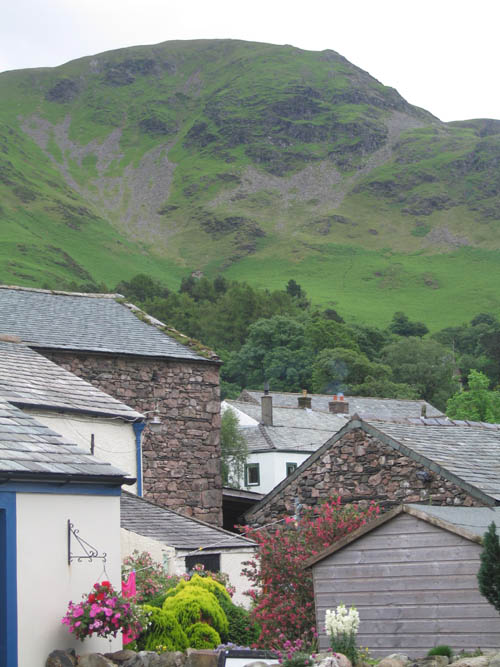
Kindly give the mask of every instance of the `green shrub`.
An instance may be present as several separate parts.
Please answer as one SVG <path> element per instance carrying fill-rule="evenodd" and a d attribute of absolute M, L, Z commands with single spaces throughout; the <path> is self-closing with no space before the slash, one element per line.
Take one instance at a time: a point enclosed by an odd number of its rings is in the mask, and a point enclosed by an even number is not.
<path fill-rule="evenodd" d="M 438 645 L 428 651 L 427 656 L 446 656 L 452 659 L 453 651 L 451 647 L 447 645 Z"/>
<path fill-rule="evenodd" d="M 229 626 L 227 641 L 235 644 L 238 646 L 250 646 L 257 641 L 260 634 L 260 627 L 251 618 L 250 612 L 243 607 L 235 604 L 231 602 L 228 607 L 222 606 L 227 617 Z"/>
<path fill-rule="evenodd" d="M 199 649 L 209 649 L 216 648 L 221 642 L 221 638 L 218 632 L 212 627 L 206 623 L 198 622 L 189 627 L 186 632 L 189 644 L 192 648 Z"/>
<path fill-rule="evenodd" d="M 496 525 L 493 521 L 489 526 L 487 531 L 484 535 L 482 541 L 483 549 L 480 555 L 481 564 L 477 576 L 480 592 L 495 609 L 500 613 L 500 540 L 496 530 Z"/>
<path fill-rule="evenodd" d="M 189 585 L 191 582 L 181 583 L 174 590 L 181 589 L 173 595 L 167 595 L 163 605 L 163 610 L 172 612 L 186 632 L 190 626 L 202 620 L 206 622 L 210 625 L 223 637 L 227 637 L 228 629 L 228 620 L 215 595 L 204 587 L 195 585 Z"/>
<path fill-rule="evenodd" d="M 189 647 L 188 639 L 180 624 L 172 613 L 149 605 L 143 605 L 142 608 L 148 613 L 149 619 L 149 624 L 146 630 L 144 630 L 136 640 L 136 645 L 138 650 L 156 650 L 157 645 L 166 646 L 168 651 L 184 650 Z"/>

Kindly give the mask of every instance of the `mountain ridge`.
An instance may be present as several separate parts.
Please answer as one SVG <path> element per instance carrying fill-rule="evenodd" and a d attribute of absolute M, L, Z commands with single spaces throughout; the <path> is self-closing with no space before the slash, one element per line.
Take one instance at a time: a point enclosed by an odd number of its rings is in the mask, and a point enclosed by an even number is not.
<path fill-rule="evenodd" d="M 485 118 L 446 123 L 418 108 L 331 49 L 319 52 L 234 40 L 194 40 L 120 49 L 78 59 L 54 68 L 17 69 L 0 75 L 0 93 L 7 102 L 0 112 L 0 187 L 4 253 L 0 253 L 0 276 L 3 282 L 50 283 L 71 279 L 116 283 L 138 272 L 150 273 L 171 285 L 193 270 L 212 275 L 222 271 L 230 277 L 273 287 L 296 274 L 314 299 L 349 306 L 355 293 L 366 305 L 376 297 L 385 317 L 389 302 L 420 318 L 423 300 L 432 292 L 439 320 L 440 302 L 449 299 L 451 274 L 437 258 L 454 255 L 467 270 L 467 250 L 479 252 L 488 271 L 498 275 L 500 236 L 500 121 Z M 356 288 L 329 296 L 327 274 L 335 267 L 348 272 L 350 263 L 359 274 Z M 486 288 L 471 275 L 474 285 L 463 293 L 472 302 Z M 493 288 L 481 300 L 500 311 Z M 374 252 L 375 269 L 367 274 L 365 265 Z M 353 317 L 361 317 L 362 306 L 350 309 Z M 367 319 L 374 318 L 374 307 L 366 309 Z M 346 259 L 338 265 L 339 247 Z"/>

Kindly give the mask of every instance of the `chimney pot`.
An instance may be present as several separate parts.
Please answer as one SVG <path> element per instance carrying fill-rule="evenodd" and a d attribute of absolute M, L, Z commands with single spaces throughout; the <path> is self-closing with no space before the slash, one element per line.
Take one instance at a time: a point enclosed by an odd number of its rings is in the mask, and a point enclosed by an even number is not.
<path fill-rule="evenodd" d="M 343 397 L 339 397 L 336 401 L 336 396 L 334 396 L 334 400 L 328 403 L 329 412 L 335 414 L 349 414 L 349 402 L 345 401 Z"/>
<path fill-rule="evenodd" d="M 298 407 L 303 409 L 307 408 L 311 409 L 311 397 L 306 395 L 303 395 L 298 397 Z"/>

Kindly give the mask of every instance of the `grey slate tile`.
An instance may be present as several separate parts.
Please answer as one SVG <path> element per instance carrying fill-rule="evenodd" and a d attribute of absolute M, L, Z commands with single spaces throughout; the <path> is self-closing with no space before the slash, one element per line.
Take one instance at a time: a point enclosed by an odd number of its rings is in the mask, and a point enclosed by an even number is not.
<path fill-rule="evenodd" d="M 188 550 L 194 550 L 202 547 L 206 549 L 239 549 L 257 546 L 252 541 L 219 528 L 212 526 L 201 521 L 184 516 L 172 510 L 162 507 L 123 491 L 120 502 L 121 512 L 121 527 L 125 529 L 162 542 L 177 549 Z"/>
<path fill-rule="evenodd" d="M 69 443 L 29 415 L 24 414 L 16 407 L 0 396 L 0 413 L 5 416 L 0 433 L 0 479 L 3 473 L 15 474 L 32 473 L 43 475 L 83 475 L 95 478 L 97 482 L 100 476 L 115 477 L 119 484 L 126 475 L 122 471 L 108 463 L 102 461 L 76 446 Z M 23 434 L 16 433 L 19 421 L 23 422 Z M 12 425 L 13 433 L 9 432 L 9 416 Z M 43 439 L 45 433 L 48 439 Z"/>
<path fill-rule="evenodd" d="M 464 426 L 462 422 L 448 421 L 446 425 L 433 423 L 427 419 L 418 424 L 410 423 L 395 423 L 371 420 L 364 420 L 392 439 L 403 444 L 413 452 L 432 461 L 459 478 L 482 491 L 496 500 L 500 502 L 500 425 L 483 425 L 476 423 Z"/>
<path fill-rule="evenodd" d="M 188 348 L 155 327 L 142 321 L 132 313 L 130 308 L 109 295 L 82 295 L 54 293 L 47 291 L 0 286 L 0 333 L 16 335 L 31 346 L 72 350 L 82 350 L 146 356 L 169 357 L 191 360 L 207 360 Z"/>
<path fill-rule="evenodd" d="M 112 415 L 131 421 L 142 418 L 141 414 L 80 378 L 47 359 L 25 345 L 0 341 L 0 396 L 20 407 L 37 406 L 49 409 L 86 411 L 90 413 Z M 27 427 L 24 417 L 16 420 L 7 419 L 10 434 L 24 433 Z M 0 434 L 5 426 L 4 417 L 0 421 Z M 52 431 L 45 430 L 44 439 L 48 434 L 55 435 Z M 34 432 L 34 427 L 29 425 L 30 434 Z"/>

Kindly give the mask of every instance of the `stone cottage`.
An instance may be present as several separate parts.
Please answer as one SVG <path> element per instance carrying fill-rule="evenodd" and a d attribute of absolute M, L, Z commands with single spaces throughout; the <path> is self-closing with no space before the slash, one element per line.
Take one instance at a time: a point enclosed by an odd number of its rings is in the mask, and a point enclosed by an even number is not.
<path fill-rule="evenodd" d="M 245 514 L 246 521 L 253 525 L 263 525 L 287 515 L 294 515 L 296 503 L 312 506 L 330 498 L 341 497 L 343 503 L 359 503 L 363 508 L 373 499 L 384 509 L 403 503 L 426 503 L 436 505 L 491 506 L 500 504 L 500 425 L 455 421 L 444 418 L 412 418 L 395 422 L 370 420 L 354 415 L 348 423 L 281 483 Z"/>
<path fill-rule="evenodd" d="M 17 337 L 41 354 L 141 413 L 159 422 L 157 431 L 146 428 L 143 434 L 143 488 L 145 496 L 159 504 L 216 525 L 222 523 L 222 487 L 220 469 L 220 424 L 219 359 L 200 345 L 193 347 L 189 339 L 127 303 L 118 295 L 82 294 L 3 286 L 0 290 L 0 335 Z"/>
<path fill-rule="evenodd" d="M 374 417 L 385 420 L 420 417 L 423 413 L 429 417 L 443 416 L 438 410 L 424 400 L 409 400 L 350 396 L 333 399 L 331 395 L 273 392 L 264 393 L 245 389 L 237 400 L 227 400 L 222 403 L 222 410 L 229 408 L 237 415 L 239 428 L 247 443 L 249 453 L 244 478 L 240 480 L 240 485 L 257 492 L 267 494 L 345 425 L 353 414 Z"/>

